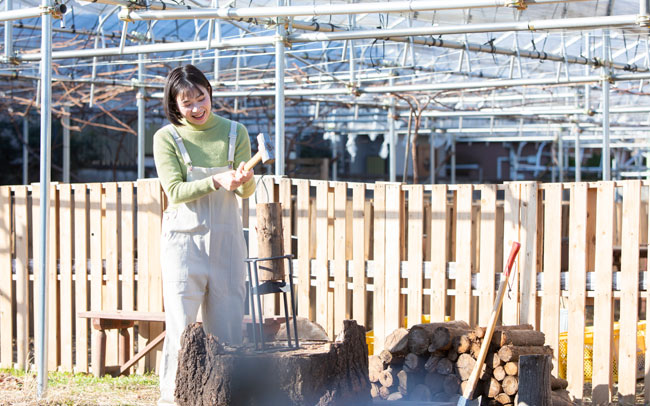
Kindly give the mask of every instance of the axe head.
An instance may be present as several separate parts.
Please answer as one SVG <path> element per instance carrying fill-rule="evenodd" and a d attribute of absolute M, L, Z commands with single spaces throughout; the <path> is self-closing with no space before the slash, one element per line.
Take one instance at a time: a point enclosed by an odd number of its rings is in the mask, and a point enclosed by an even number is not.
<path fill-rule="evenodd" d="M 274 146 L 269 136 L 262 133 L 257 134 L 258 150 L 261 154 L 262 158 L 262 164 L 272 164 L 275 160 Z"/>

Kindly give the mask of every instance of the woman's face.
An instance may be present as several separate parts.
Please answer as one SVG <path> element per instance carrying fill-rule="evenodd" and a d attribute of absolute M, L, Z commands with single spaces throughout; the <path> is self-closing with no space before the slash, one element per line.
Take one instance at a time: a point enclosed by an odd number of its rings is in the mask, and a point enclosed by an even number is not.
<path fill-rule="evenodd" d="M 176 97 L 176 101 L 180 114 L 190 123 L 196 125 L 204 124 L 208 119 L 211 109 L 211 101 L 207 89 L 199 85 L 197 87 L 202 91 L 199 93 L 193 89 L 180 93 Z"/>

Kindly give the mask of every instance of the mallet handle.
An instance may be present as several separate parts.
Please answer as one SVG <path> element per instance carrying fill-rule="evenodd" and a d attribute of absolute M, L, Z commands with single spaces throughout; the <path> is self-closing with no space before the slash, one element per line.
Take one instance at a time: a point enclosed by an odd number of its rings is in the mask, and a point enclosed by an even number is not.
<path fill-rule="evenodd" d="M 258 151 L 250 160 L 245 163 L 244 168 L 244 172 L 246 172 L 250 170 L 256 166 L 262 159 L 262 155 L 260 151 Z"/>

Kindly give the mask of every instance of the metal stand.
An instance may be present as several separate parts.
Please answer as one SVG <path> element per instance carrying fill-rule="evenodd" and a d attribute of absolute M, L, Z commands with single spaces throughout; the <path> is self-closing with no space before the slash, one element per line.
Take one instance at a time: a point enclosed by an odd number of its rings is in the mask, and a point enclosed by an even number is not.
<path fill-rule="evenodd" d="M 252 320 L 255 348 L 262 351 L 266 349 L 264 337 L 263 315 L 261 304 L 261 296 L 266 294 L 275 293 L 282 293 L 283 297 L 287 336 L 287 343 L 289 348 L 299 348 L 298 338 L 296 312 L 293 284 L 293 272 L 292 263 L 293 255 L 289 255 L 261 258 L 248 258 L 244 260 L 247 264 L 250 302 L 250 309 Z M 285 259 L 289 262 L 289 280 L 288 287 L 286 281 L 267 281 L 260 284 L 258 276 L 258 261 Z M 291 310 L 293 321 L 293 334 L 295 338 L 295 345 L 292 346 L 291 330 L 289 320 L 289 311 L 287 301 L 287 291 L 290 294 Z M 255 303 L 255 297 L 257 297 L 257 303 Z"/>

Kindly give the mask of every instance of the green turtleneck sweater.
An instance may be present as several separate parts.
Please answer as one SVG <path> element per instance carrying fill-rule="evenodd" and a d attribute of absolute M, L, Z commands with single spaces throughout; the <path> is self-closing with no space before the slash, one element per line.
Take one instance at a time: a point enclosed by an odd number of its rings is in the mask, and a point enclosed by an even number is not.
<path fill-rule="evenodd" d="M 188 182 L 186 178 L 187 169 L 181 153 L 169 129 L 165 126 L 156 132 L 153 139 L 153 149 L 156 168 L 162 186 L 169 199 L 171 206 L 192 201 L 216 190 L 211 177 Z M 187 150 L 193 165 L 197 167 L 227 167 L 230 125 L 231 121 L 211 113 L 206 123 L 199 125 L 194 125 L 183 120 L 184 125 L 175 127 L 180 135 Z M 236 145 L 234 157 L 234 168 L 251 158 L 251 151 L 249 135 L 244 125 L 238 124 Z M 249 197 L 255 191 L 255 183 L 253 178 L 234 192 L 243 198 Z"/>

